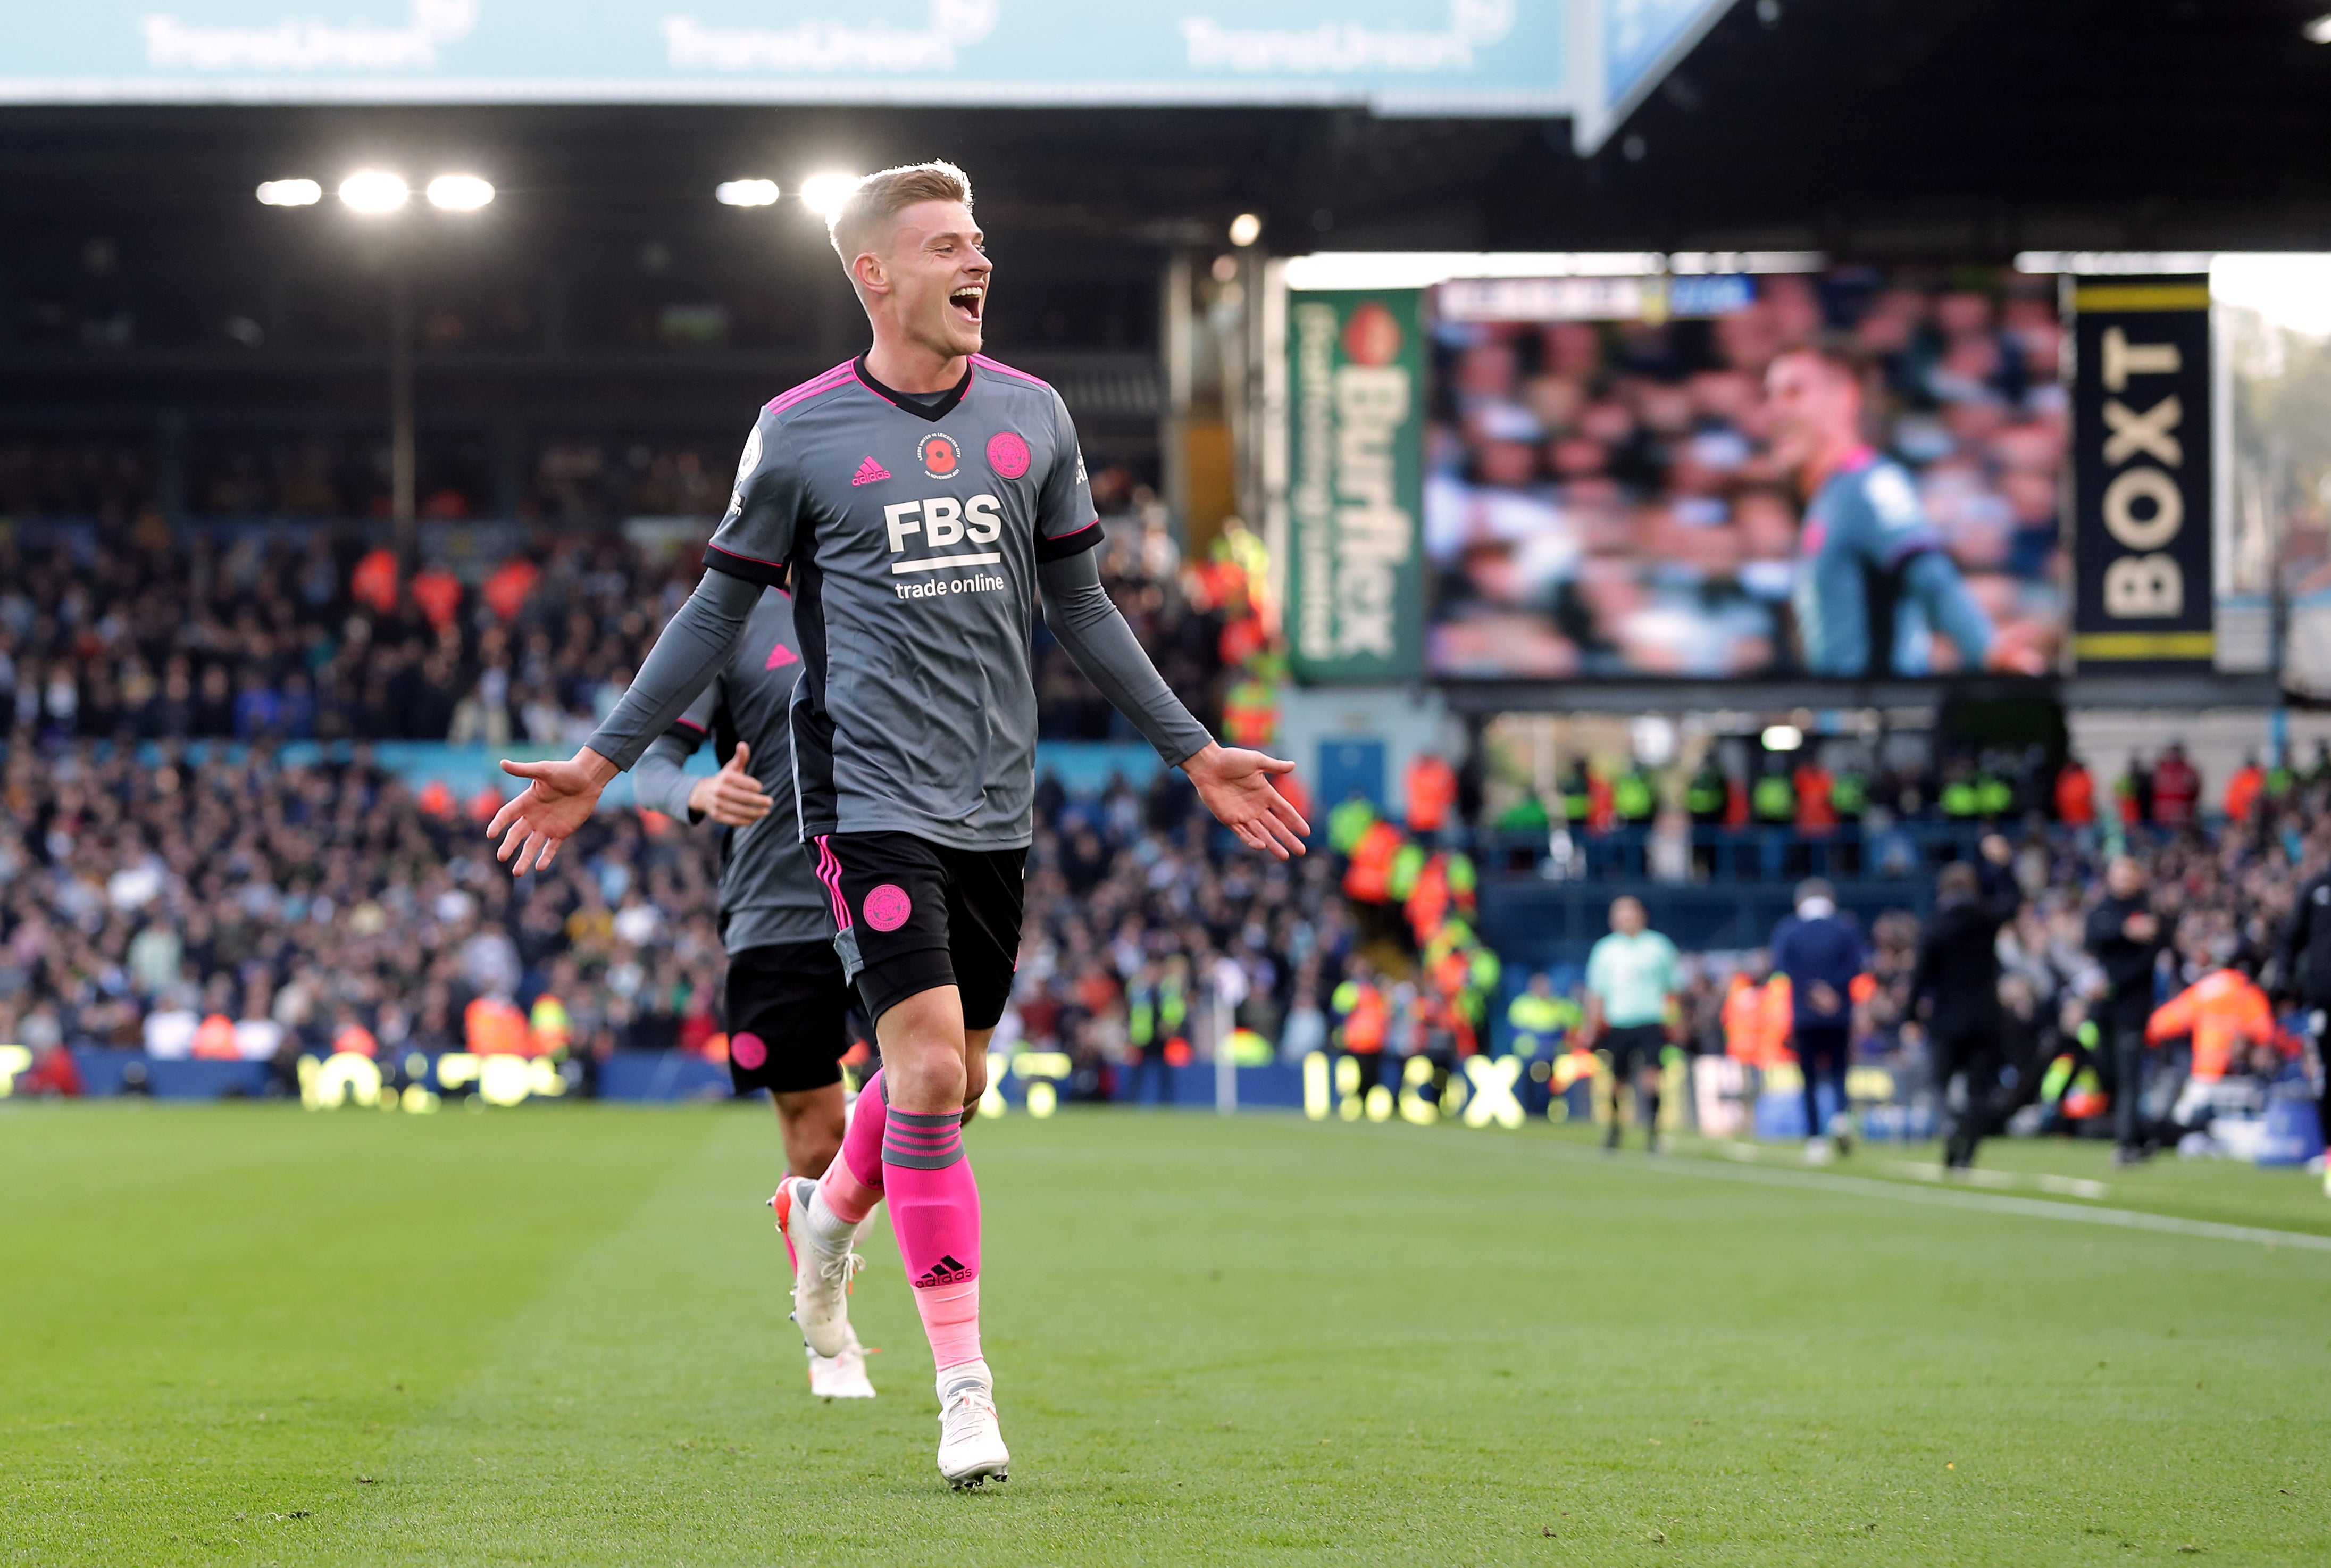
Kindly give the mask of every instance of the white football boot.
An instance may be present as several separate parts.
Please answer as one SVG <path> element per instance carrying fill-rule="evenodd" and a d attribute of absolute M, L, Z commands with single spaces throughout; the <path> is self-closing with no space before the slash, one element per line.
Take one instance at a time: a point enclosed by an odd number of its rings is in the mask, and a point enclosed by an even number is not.
<path fill-rule="evenodd" d="M 956 1378 L 949 1392 L 942 1392 L 941 1438 L 937 1455 L 937 1468 L 951 1487 L 959 1490 L 980 1486 L 991 1477 L 999 1482 L 1008 1480 L 1009 1455 L 1002 1436 L 992 1396 L 992 1385 L 985 1377 Z"/>
<path fill-rule="evenodd" d="M 852 1334 L 842 1354 L 832 1357 L 819 1356 L 813 1350 L 806 1350 L 809 1386 L 813 1396 L 823 1399 L 871 1399 L 878 1397 L 867 1373 L 865 1353 Z"/>
<path fill-rule="evenodd" d="M 865 1260 L 854 1250 L 855 1227 L 842 1231 L 838 1246 L 823 1235 L 825 1228 L 813 1221 L 809 1208 L 817 1194 L 817 1182 L 807 1177 L 789 1177 L 780 1183 L 771 1202 L 794 1270 L 793 1318 L 801 1330 L 808 1348 L 818 1356 L 837 1360 L 855 1344 L 847 1317 L 847 1299 L 852 1277 Z"/>

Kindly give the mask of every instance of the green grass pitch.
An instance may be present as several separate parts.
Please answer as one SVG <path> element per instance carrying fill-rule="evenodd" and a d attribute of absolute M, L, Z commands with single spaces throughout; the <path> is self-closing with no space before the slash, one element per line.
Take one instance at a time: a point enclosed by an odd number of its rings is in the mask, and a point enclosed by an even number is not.
<path fill-rule="evenodd" d="M 1766 1170 L 1707 1150 L 1603 1160 L 1570 1135 L 1095 1111 L 982 1123 L 971 1138 L 986 1205 L 985 1326 L 1014 1471 L 1007 1487 L 951 1496 L 936 1478 L 929 1364 L 886 1231 L 854 1299 L 882 1397 L 870 1406 L 810 1401 L 763 1200 L 775 1174 L 775 1128 L 763 1109 L 547 1107 L 431 1117 L 119 1104 L 8 1108 L 0 1134 L 0 1563 L 2298 1563 L 2331 1560 L 2331 1251 L 2068 1221 L 2041 1177 L 2109 1180 L 2099 1150 L 1999 1150 L 2002 1191 L 1952 1202 L 1889 1171 L 1908 1155 L 1865 1152 L 1855 1182 Z M 2331 1202 L 2300 1175 L 2171 1164 L 2116 1183 L 2108 1202 L 2220 1221 L 2331 1232 Z"/>

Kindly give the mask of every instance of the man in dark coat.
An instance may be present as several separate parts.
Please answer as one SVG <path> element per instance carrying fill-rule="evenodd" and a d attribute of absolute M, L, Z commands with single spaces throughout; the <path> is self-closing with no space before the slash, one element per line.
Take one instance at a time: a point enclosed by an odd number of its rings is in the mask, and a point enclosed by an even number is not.
<path fill-rule="evenodd" d="M 1990 1128 L 1999 1092 L 2005 1022 L 2000 1001 L 2000 972 L 1996 946 L 2000 927 L 2015 916 L 2022 898 L 2009 870 L 2013 852 L 2004 838 L 1994 833 L 1982 840 L 1980 865 L 1954 861 L 1938 878 L 1936 908 L 1920 937 L 1912 984 L 1912 1004 L 1927 1021 L 1933 1076 L 1946 1104 L 1946 1167 L 1969 1169 L 1977 1143 Z"/>
<path fill-rule="evenodd" d="M 2174 923 L 2154 910 L 2145 870 L 2132 856 L 2121 855 L 2111 860 L 2107 871 L 2107 897 L 2088 914 L 2084 944 L 2103 970 L 2105 990 L 2091 1008 L 2091 1018 L 2098 1025 L 2106 1064 L 2110 1068 L 2117 1165 L 2135 1164 L 2148 1155 L 2140 1107 L 2146 1059 L 2145 1025 L 2154 1008 L 2158 957 L 2173 938 Z"/>

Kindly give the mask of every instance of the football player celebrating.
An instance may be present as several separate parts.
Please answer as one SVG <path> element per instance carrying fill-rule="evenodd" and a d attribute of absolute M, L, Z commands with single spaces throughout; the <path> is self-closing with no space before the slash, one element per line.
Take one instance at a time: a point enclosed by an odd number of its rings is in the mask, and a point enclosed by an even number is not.
<path fill-rule="evenodd" d="M 1217 745 L 1167 688 L 1102 587 L 1092 549 L 1102 539 L 1070 419 L 1051 386 L 979 353 L 991 271 L 963 171 L 936 162 L 891 169 L 863 180 L 830 219 L 830 234 L 873 328 L 870 351 L 775 398 L 759 413 L 698 588 L 661 633 L 623 702 L 570 761 L 502 765 L 530 783 L 488 825 L 516 874 L 547 864 L 592 812 L 601 790 L 680 715 L 729 654 L 764 587 L 791 581 L 804 664 L 790 708 L 797 808 L 830 903 L 835 948 L 876 1026 L 887 1094 L 862 1097 L 849 1145 L 879 1133 L 880 1164 L 855 1163 L 848 1146 L 787 1221 L 797 1254 L 796 1316 L 813 1349 L 832 1354 L 845 1326 L 842 1280 L 828 1273 L 877 1194 L 885 1199 L 938 1371 L 940 1473 L 956 1487 L 1005 1476 L 1008 1461 L 978 1335 L 979 1202 L 960 1127 L 985 1088 L 985 1046 L 1008 999 L 1019 941 L 1024 856 L 1032 837 L 1036 706 L 1029 646 L 1036 605 L 1077 664 L 1246 845 L 1283 858 L 1301 851 L 1309 827 L 1270 782 L 1292 764 Z"/>

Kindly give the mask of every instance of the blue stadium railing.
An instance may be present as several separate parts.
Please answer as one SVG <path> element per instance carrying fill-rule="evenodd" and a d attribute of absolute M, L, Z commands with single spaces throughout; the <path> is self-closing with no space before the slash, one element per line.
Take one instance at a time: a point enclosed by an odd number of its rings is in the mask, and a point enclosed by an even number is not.
<path fill-rule="evenodd" d="M 1803 833 L 1792 827 L 1694 828 L 1688 880 L 1652 876 L 1651 830 L 1622 828 L 1574 838 L 1570 876 L 1549 876 L 1555 862 L 1546 833 L 1485 833 L 1477 854 L 1483 936 L 1506 961 L 1508 974 L 1582 962 L 1592 943 L 1608 930 L 1608 905 L 1622 893 L 1641 898 L 1651 924 L 1688 951 L 1736 950 L 1763 946 L 1775 924 L 1793 910 L 1794 885 L 1805 876 L 1822 876 L 1832 884 L 1840 906 L 1869 923 L 1892 908 L 1922 914 L 1932 906 L 1935 874 L 1944 863 L 1974 856 L 1983 824 L 1955 822 L 1898 822 L 1876 831 L 1846 824 L 1824 833 Z"/>

